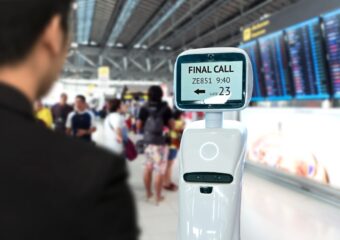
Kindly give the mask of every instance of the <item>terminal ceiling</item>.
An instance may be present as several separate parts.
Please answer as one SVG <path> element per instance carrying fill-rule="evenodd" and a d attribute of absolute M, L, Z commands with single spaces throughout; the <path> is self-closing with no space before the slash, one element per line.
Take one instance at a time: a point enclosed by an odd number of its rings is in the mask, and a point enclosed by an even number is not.
<path fill-rule="evenodd" d="M 177 54 L 186 49 L 203 47 L 224 46 L 237 46 L 241 40 L 241 29 L 250 23 L 270 15 L 300 0 L 76 0 L 74 4 L 73 20 L 73 42 L 68 55 L 68 59 L 64 71 L 64 77 L 68 77 L 92 79 L 97 77 L 97 68 L 104 65 L 111 67 L 111 79 L 132 80 L 155 80 L 168 81 L 172 80 L 173 65 Z"/>

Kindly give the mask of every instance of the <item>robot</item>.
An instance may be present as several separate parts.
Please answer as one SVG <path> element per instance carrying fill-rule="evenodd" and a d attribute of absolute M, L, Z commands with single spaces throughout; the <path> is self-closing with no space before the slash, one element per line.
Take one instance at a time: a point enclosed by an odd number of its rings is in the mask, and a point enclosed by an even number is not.
<path fill-rule="evenodd" d="M 235 48 L 206 48 L 185 51 L 178 56 L 174 70 L 174 82 L 175 104 L 182 111 L 201 111 L 206 113 L 205 120 L 193 122 L 187 126 L 183 134 L 180 150 L 179 213 L 178 240 L 240 240 L 240 219 L 242 180 L 245 158 L 247 135 L 247 128 L 239 121 L 224 120 L 223 111 L 239 111 L 247 107 L 251 98 L 253 82 L 253 72 L 251 63 L 247 53 L 243 50 Z"/>

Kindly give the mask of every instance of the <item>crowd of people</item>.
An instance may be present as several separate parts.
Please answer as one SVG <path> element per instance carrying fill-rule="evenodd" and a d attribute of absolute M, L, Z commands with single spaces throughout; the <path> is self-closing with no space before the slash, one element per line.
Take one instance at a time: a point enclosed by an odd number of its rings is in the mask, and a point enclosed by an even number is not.
<path fill-rule="evenodd" d="M 85 96 L 81 95 L 76 96 L 73 106 L 72 106 L 67 103 L 68 97 L 65 93 L 61 94 L 60 101 L 50 108 L 43 105 L 41 100 L 36 101 L 34 105 L 35 114 L 38 121 L 43 125 L 47 127 L 55 130 L 56 132 L 63 133 L 70 136 L 81 139 L 88 142 L 92 142 L 92 135 L 96 130 L 95 116 L 88 106 Z"/>
<path fill-rule="evenodd" d="M 35 111 L 36 117 L 41 124 L 60 133 L 91 143 L 94 143 L 92 139 L 92 135 L 97 129 L 96 125 L 101 123 L 103 126 L 102 140 L 100 146 L 115 154 L 125 156 L 128 147 L 127 144 L 130 135 L 134 136 L 134 144 L 143 145 L 140 153 L 145 153 L 144 172 L 144 181 L 146 193 L 146 197 L 149 201 L 153 196 L 155 191 L 155 200 L 158 205 L 164 198 L 162 194 L 163 189 L 170 191 L 176 191 L 178 187 L 172 180 L 172 172 L 173 164 L 180 146 L 180 139 L 185 126 L 182 112 L 175 109 L 171 109 L 166 101 L 163 101 L 163 93 L 161 87 L 157 86 L 151 86 L 148 91 L 148 101 L 145 103 L 141 103 L 136 100 L 133 102 L 127 102 L 120 99 L 108 99 L 102 110 L 98 112 L 90 109 L 84 96 L 80 95 L 76 96 L 73 106 L 68 104 L 68 94 L 62 93 L 60 97 L 60 101 L 51 107 L 44 106 L 40 100 L 35 102 Z M 154 191 L 151 186 L 155 186 Z M 154 185 L 152 179 L 155 179 Z"/>

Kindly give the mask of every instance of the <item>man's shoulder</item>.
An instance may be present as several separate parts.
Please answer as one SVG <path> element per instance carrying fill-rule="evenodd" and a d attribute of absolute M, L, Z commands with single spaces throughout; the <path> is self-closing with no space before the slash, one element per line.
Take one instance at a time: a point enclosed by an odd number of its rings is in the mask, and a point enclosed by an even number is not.
<path fill-rule="evenodd" d="M 61 149 L 65 149 L 63 151 L 65 155 L 69 155 L 73 156 L 75 155 L 78 157 L 86 156 L 86 158 L 88 158 L 92 157 L 96 159 L 101 158 L 99 157 L 108 158 L 114 158 L 115 156 L 107 151 L 103 149 L 96 146 L 95 143 L 91 143 L 85 142 L 81 139 L 77 139 L 66 136 L 63 134 L 53 133 L 55 132 L 50 131 L 50 134 L 48 134 L 48 138 L 49 138 L 53 141 L 51 142 L 55 142 L 59 145 L 54 146 Z M 64 151 L 67 150 L 69 151 Z"/>
<path fill-rule="evenodd" d="M 2 121 L 10 122 L 5 128 L 4 124 L 0 129 L 5 135 L 10 134 L 17 137 L 10 137 L 4 144 L 8 144 L 10 147 L 15 145 L 19 152 L 24 152 L 41 153 L 36 157 L 40 157 L 52 159 L 59 159 L 88 160 L 94 162 L 99 159 L 113 159 L 118 158 L 104 149 L 98 148 L 93 144 L 88 143 L 81 140 L 72 138 L 61 133 L 55 132 L 31 120 L 28 121 L 24 118 L 11 114 L 4 114 Z"/>
<path fill-rule="evenodd" d="M 171 113 L 171 109 L 168 103 L 164 101 L 165 102 L 161 102 L 159 106 L 159 110 L 163 115 L 167 115 L 170 111 Z"/>
<path fill-rule="evenodd" d="M 63 176 L 62 179 L 67 179 L 72 184 L 78 184 L 77 179 L 83 183 L 79 183 L 82 188 L 89 189 L 95 189 L 98 187 L 103 187 L 103 184 L 111 179 L 122 179 L 127 177 L 126 163 L 124 159 L 92 144 L 60 134 L 54 132 L 43 127 L 36 127 L 35 133 L 40 137 L 32 141 L 30 149 L 31 153 L 36 153 L 35 158 L 42 162 L 47 161 L 55 166 L 53 171 L 59 173 L 63 172 Z"/>
<path fill-rule="evenodd" d="M 143 115 L 148 115 L 150 112 L 153 113 L 157 112 L 163 114 L 169 110 L 171 111 L 171 110 L 167 102 L 147 102 L 147 103 L 143 105 L 140 109 L 140 114 Z"/>
<path fill-rule="evenodd" d="M 79 139 L 75 139 L 61 134 L 55 133 L 47 129 L 45 130 L 49 132 L 45 132 L 46 136 L 42 140 L 49 141 L 50 145 L 46 150 L 50 152 L 49 154 L 51 158 L 60 158 L 69 159 L 70 161 L 77 162 L 85 166 L 101 166 L 112 167 L 114 164 L 117 169 L 124 166 L 124 160 L 120 157 L 102 148 L 98 147 L 93 143 L 85 142 Z"/>
<path fill-rule="evenodd" d="M 94 113 L 90 110 L 86 110 L 82 112 L 78 112 L 74 111 L 70 113 L 81 115 L 84 116 L 92 117 L 90 118 L 95 118 L 95 117 Z"/>

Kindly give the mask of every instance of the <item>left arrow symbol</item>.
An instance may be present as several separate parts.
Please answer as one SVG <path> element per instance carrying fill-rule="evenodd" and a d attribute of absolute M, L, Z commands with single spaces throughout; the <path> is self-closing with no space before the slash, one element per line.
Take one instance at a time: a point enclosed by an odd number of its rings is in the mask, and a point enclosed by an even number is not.
<path fill-rule="evenodd" d="M 202 94 L 203 94 L 207 91 L 198 89 L 195 91 L 194 91 L 197 95 Z"/>

